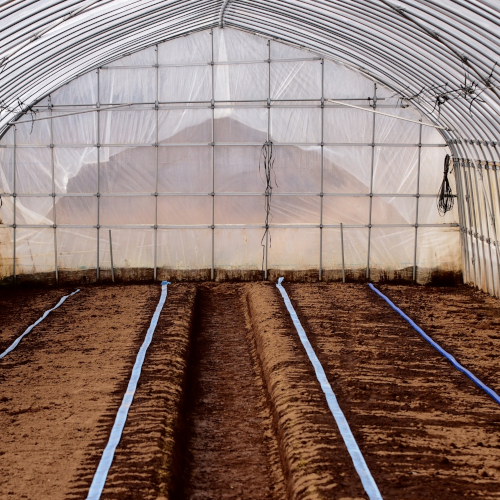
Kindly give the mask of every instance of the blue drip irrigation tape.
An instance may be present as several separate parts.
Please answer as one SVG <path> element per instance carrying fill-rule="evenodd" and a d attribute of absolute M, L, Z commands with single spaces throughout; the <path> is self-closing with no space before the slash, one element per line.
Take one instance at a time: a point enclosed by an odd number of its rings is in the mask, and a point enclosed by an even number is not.
<path fill-rule="evenodd" d="M 26 329 L 24 333 L 17 338 L 1 355 L 0 353 L 0 360 L 4 357 L 10 352 L 16 348 L 23 338 L 27 335 L 42 321 L 49 315 L 49 313 L 53 311 L 59 307 L 64 303 L 66 299 L 74 295 L 80 291 L 80 288 L 68 295 L 62 297 L 58 303 L 52 308 L 48 310 L 34 323 Z"/>
<path fill-rule="evenodd" d="M 279 278 L 277 286 L 283 297 L 284 301 L 298 334 L 300 339 L 313 366 L 318 380 L 326 397 L 327 403 L 333 415 L 346 446 L 351 457 L 355 468 L 361 480 L 363 486 L 370 500 L 382 500 L 382 497 L 354 437 L 329 383 L 323 368 L 312 347 L 293 307 L 286 291 L 281 284 L 284 278 Z"/>
<path fill-rule="evenodd" d="M 109 440 L 104 450 L 96 472 L 88 493 L 87 500 L 98 500 L 102 493 L 114 456 L 116 448 L 119 443 L 128 414 L 131 405 L 134 397 L 147 349 L 151 343 L 156 326 L 167 296 L 167 287 L 170 282 L 166 281 L 162 281 L 162 290 L 160 299 L 152 319 L 143 343 L 139 351 L 134 365 L 129 383 L 116 417 Z"/>
<path fill-rule="evenodd" d="M 434 341 L 410 318 L 402 311 L 387 297 L 377 289 L 369 282 L 369 287 L 383 299 L 388 303 L 390 307 L 404 318 L 424 339 L 440 353 L 451 362 L 452 365 L 469 378 L 479 387 L 482 389 L 500 405 L 500 396 L 482 382 L 473 374 L 459 363 L 456 361 L 457 360 Z"/>

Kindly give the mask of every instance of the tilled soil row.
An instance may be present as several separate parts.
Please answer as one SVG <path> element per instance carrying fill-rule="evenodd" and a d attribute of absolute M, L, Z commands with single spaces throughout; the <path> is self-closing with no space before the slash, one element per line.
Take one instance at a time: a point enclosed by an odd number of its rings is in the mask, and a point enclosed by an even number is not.
<path fill-rule="evenodd" d="M 277 431 L 283 467 L 286 479 L 287 499 L 320 499 L 324 498 L 355 499 L 367 498 L 317 379 L 281 297 L 274 284 L 256 284 L 249 287 L 248 300 L 254 336 L 273 411 L 274 423 Z"/>
<path fill-rule="evenodd" d="M 159 296 L 158 287 L 148 286 L 118 286 L 114 287 L 89 287 L 67 300 L 62 307 L 53 312 L 22 341 L 17 348 L 0 361 L 0 427 L 3 431 L 1 447 L 0 474 L 0 498 L 59 499 L 71 497 L 75 491 L 78 498 L 85 498 L 90 483 L 88 479 L 94 473 L 123 395 L 138 348 L 148 326 Z M 26 326 L 25 316 L 18 316 L 11 324 L 13 329 L 24 330 Z M 83 466 L 87 468 L 87 479 L 79 480 Z M 15 296 L 14 307 L 20 297 Z"/>
<path fill-rule="evenodd" d="M 129 411 L 126 424 L 112 463 L 101 498 L 126 500 L 137 499 L 147 500 L 159 498 L 169 498 L 176 483 L 175 478 L 181 474 L 181 465 L 177 443 L 180 437 L 181 414 L 185 388 L 196 292 L 196 286 L 191 284 L 175 284 L 168 287 L 168 296 L 146 355 L 132 406 Z M 82 481 L 87 484 L 92 474 L 82 473 Z M 82 498 L 81 494 L 74 497 Z"/>
<path fill-rule="evenodd" d="M 317 285 L 287 284 L 287 289 L 299 317 L 322 364 L 343 411 L 384 499 L 459 499 L 476 496 L 490 499 L 499 498 L 500 484 L 499 407 L 494 401 L 448 362 L 379 297 L 365 285 L 345 285 L 339 284 Z M 435 339 L 456 356 L 469 351 L 469 361 L 474 348 L 464 348 L 470 338 L 479 355 L 483 334 L 462 336 L 453 332 L 452 322 L 446 312 L 452 305 L 436 292 L 419 305 L 420 295 L 416 291 L 407 293 L 408 287 L 394 288 L 388 287 L 383 289 L 400 306 L 403 296 L 410 313 L 421 312 L 413 317 L 426 327 L 424 310 L 419 306 L 431 307 L 438 320 L 426 322 L 447 324 L 448 332 L 437 327 Z M 476 320 L 473 314 L 463 314 L 460 318 L 462 333 L 476 328 Z M 489 360 L 483 352 L 478 368 L 484 368 L 484 360 Z M 456 296 L 457 305 L 470 299 L 466 293 L 461 300 Z M 482 375 L 492 373 L 482 369 Z"/>
<path fill-rule="evenodd" d="M 167 300 L 146 357 L 137 391 L 104 489 L 103 498 L 138 499 L 216 498 L 233 499 L 358 499 L 367 498 L 311 365 L 276 286 L 268 283 L 170 284 Z M 498 406 L 445 360 L 365 285 L 317 285 L 290 284 L 286 287 L 384 499 L 459 498 L 478 495 L 484 498 L 497 498 L 500 490 L 499 461 Z M 159 299 L 159 285 L 87 287 L 52 314 L 0 366 L 0 422 L 8 436 L 0 448 L 0 495 L 12 498 L 85 498 L 130 377 L 131 369 Z M 444 312 L 430 321 L 439 342 L 460 360 L 460 355 L 495 389 L 494 359 L 479 353 L 494 337 L 495 316 L 485 295 L 471 298 L 454 289 L 452 314 L 467 304 L 485 301 L 477 316 L 460 315 L 461 336 L 451 334 L 453 322 L 447 295 L 434 295 L 434 309 Z M 383 289 L 398 304 L 409 308 L 424 329 L 431 327 L 417 301 L 427 303 L 416 286 Z M 33 296 L 33 303 L 47 308 L 43 297 Z M 18 318 L 9 328 L 19 330 L 25 321 Z M 477 318 L 486 319 L 481 330 L 475 326 Z M 49 307 L 67 292 L 59 292 Z M 465 344 L 470 340 L 477 352 Z"/>
<path fill-rule="evenodd" d="M 36 288 L 32 289 L 28 288 L 20 288 L 14 289 L 6 287 L 0 287 L 0 353 L 4 352 L 29 326 L 35 322 L 43 315 L 45 311 L 54 307 L 62 297 L 71 293 L 77 289 L 76 287 L 72 288 Z M 40 325 L 40 330 L 46 326 Z"/>
<path fill-rule="evenodd" d="M 384 286 L 378 288 L 423 329 L 429 336 L 457 359 L 460 363 L 471 371 L 485 384 L 500 395 L 500 384 L 498 359 L 500 350 L 500 305 L 499 300 L 469 286 L 452 287 Z"/>

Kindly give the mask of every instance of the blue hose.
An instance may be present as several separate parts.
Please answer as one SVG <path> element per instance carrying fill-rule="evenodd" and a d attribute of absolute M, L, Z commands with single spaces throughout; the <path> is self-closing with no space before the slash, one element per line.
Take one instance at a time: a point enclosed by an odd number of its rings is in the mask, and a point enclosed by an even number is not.
<path fill-rule="evenodd" d="M 456 361 L 457 360 L 434 341 L 411 319 L 402 311 L 398 307 L 394 305 L 390 299 L 383 294 L 370 283 L 369 282 L 369 287 L 383 299 L 388 303 L 391 308 L 402 316 L 424 339 L 440 353 L 451 362 L 454 367 L 464 374 L 483 390 L 499 404 L 500 404 L 500 396 L 494 391 L 482 382 L 473 374 L 459 363 Z"/>

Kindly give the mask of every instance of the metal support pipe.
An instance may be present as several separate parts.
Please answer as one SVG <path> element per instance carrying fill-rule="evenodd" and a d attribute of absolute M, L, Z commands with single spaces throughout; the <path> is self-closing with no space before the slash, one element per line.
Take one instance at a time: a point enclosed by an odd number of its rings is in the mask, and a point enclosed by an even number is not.
<path fill-rule="evenodd" d="M 479 195 L 479 191 L 476 166 L 474 159 L 470 163 L 474 162 L 472 169 L 474 173 L 474 182 L 477 210 L 480 231 L 479 236 L 481 243 L 483 258 L 483 267 L 486 290 L 489 291 L 489 282 L 487 269 L 486 262 L 487 264 L 485 245 L 483 232 L 484 228 L 482 221 L 482 216 L 481 203 Z"/>
<path fill-rule="evenodd" d="M 155 114 L 156 121 L 155 126 L 155 141 L 156 159 L 155 182 L 155 211 L 154 234 L 154 261 L 153 263 L 154 271 L 153 280 L 157 281 L 157 263 L 158 241 L 158 186 L 159 164 L 159 108 L 158 104 L 159 96 L 159 69 L 158 64 L 159 60 L 158 55 L 158 43 L 155 48 L 156 66 L 156 91 Z"/>
<path fill-rule="evenodd" d="M 115 281 L 114 269 L 113 254 L 112 243 L 112 239 L 111 228 L 109 231 L 109 237 L 110 257 L 110 263 L 112 280 L 113 284 Z"/>
<path fill-rule="evenodd" d="M 214 74 L 214 36 L 213 29 L 211 29 L 211 94 L 212 98 L 211 107 L 212 112 L 211 116 L 212 124 L 211 130 L 212 138 L 212 188 L 211 193 L 212 197 L 211 210 L 211 233 L 212 237 L 211 252 L 211 280 L 215 280 L 215 199 L 214 195 L 215 191 L 215 135 L 214 131 L 215 127 L 215 105 L 214 85 L 215 81 Z"/>
<path fill-rule="evenodd" d="M 100 211 L 100 110 L 99 112 L 100 104 L 100 72 L 97 68 L 97 101 L 96 105 L 97 111 L 97 142 L 96 140 L 97 148 L 97 223 L 96 227 L 97 239 L 96 246 L 97 250 L 96 261 L 96 280 L 99 281 L 100 279 Z"/>
<path fill-rule="evenodd" d="M 476 269 L 477 265 L 476 252 L 474 246 L 475 241 L 474 238 L 474 225 L 472 217 L 471 198 L 470 193 L 469 184 L 465 160 L 461 159 L 459 166 L 461 170 L 461 176 L 463 172 L 463 174 L 465 193 L 465 197 L 467 209 L 468 218 L 469 222 L 469 229 L 467 232 L 470 237 L 471 259 L 472 266 L 473 270 L 473 281 L 475 286 L 477 286 L 477 273 Z"/>
<path fill-rule="evenodd" d="M 485 164 L 485 169 L 488 182 L 489 193 L 491 202 L 491 221 L 493 226 L 494 238 L 494 244 L 496 252 L 497 267 L 497 281 L 498 287 L 496 295 L 498 298 L 500 295 L 500 251 L 498 241 L 498 235 L 496 223 L 495 205 L 494 203 L 493 192 L 490 173 L 490 167 L 488 161 Z M 494 167 L 494 162 L 491 162 L 493 169 Z"/>
<path fill-rule="evenodd" d="M 14 286 L 17 282 L 17 277 L 16 254 L 16 245 L 17 235 L 16 231 L 17 227 L 17 198 L 16 196 L 17 186 L 17 129 L 14 125 L 13 135 L 14 133 L 13 168 L 13 232 L 13 278 Z"/>
<path fill-rule="evenodd" d="M 484 229 L 486 229 L 486 242 L 488 246 L 488 250 L 490 262 L 491 278 L 491 294 L 495 296 L 495 285 L 494 274 L 493 257 L 491 247 L 490 229 L 488 221 L 489 202 L 487 198 L 487 194 L 484 186 L 484 182 L 481 162 L 477 162 L 475 166 L 475 172 L 477 172 L 477 177 L 479 177 L 482 187 L 485 214 L 485 225 Z M 479 191 L 479 185 L 476 179 L 477 188 Z"/>
<path fill-rule="evenodd" d="M 470 160 L 466 159 L 465 162 L 465 169 L 467 173 L 470 188 L 469 193 L 474 224 L 473 223 L 474 231 L 474 235 L 476 250 L 476 255 L 479 283 L 476 279 L 475 284 L 476 287 L 481 288 L 482 282 L 482 270 L 480 254 L 479 247 L 479 243 L 477 219 L 477 214 L 475 208 L 476 203 L 475 202 L 474 191 L 471 173 L 470 170 Z"/>
<path fill-rule="evenodd" d="M 376 120 L 376 114 L 373 114 L 372 129 L 372 151 L 371 160 L 370 183 L 370 190 L 369 194 L 370 198 L 369 207 L 368 240 L 367 258 L 366 279 L 370 279 L 370 263 L 371 241 L 372 217 L 373 193 L 374 167 L 375 144 Z M 375 111 L 377 102 L 377 85 L 378 84 L 374 83 L 374 87 L 373 108 Z"/>
<path fill-rule="evenodd" d="M 415 230 L 414 239 L 414 252 L 413 267 L 412 278 L 414 282 L 416 282 L 417 260 L 418 227 L 419 202 L 420 184 L 421 157 L 422 143 L 422 124 L 420 124 L 419 129 L 419 145 L 418 152 L 417 175 L 416 200 Z"/>
<path fill-rule="evenodd" d="M 319 266 L 319 281 L 322 281 L 323 267 L 323 200 L 324 178 L 324 61 L 322 58 L 321 63 L 321 154 L 320 177 L 320 233 Z"/>
<path fill-rule="evenodd" d="M 56 202 L 55 193 L 56 189 L 55 182 L 55 174 L 54 149 L 53 124 L 52 115 L 51 96 L 49 96 L 49 100 L 50 120 L 49 124 L 50 126 L 50 138 L 51 160 L 51 173 L 52 195 L 52 207 L 54 230 L 54 254 L 55 276 L 56 285 L 60 284 L 59 283 L 58 266 L 58 258 L 57 235 L 57 227 L 56 206 Z"/>
<path fill-rule="evenodd" d="M 464 283 L 470 283 L 470 270 L 469 253 L 467 233 L 467 220 L 465 214 L 465 200 L 464 196 L 460 163 L 456 150 L 452 147 L 453 157 L 453 166 L 457 189 L 457 194 L 459 217 L 461 240 L 461 244 L 463 252 Z"/>
<path fill-rule="evenodd" d="M 343 229 L 343 225 L 344 224 L 340 223 L 341 247 L 341 251 L 342 269 L 342 280 L 344 284 L 345 282 L 345 270 L 344 251 L 344 244 Z"/>
<path fill-rule="evenodd" d="M 270 140 L 271 132 L 271 41 L 269 40 L 267 41 L 268 51 L 268 84 L 267 117 L 267 142 L 271 141 Z M 269 242 L 269 227 L 266 227 L 265 249 L 264 258 L 264 274 L 263 278 L 266 282 L 268 279 L 268 264 Z M 269 203 L 267 205 L 269 208 Z M 269 222 L 267 220 L 266 224 Z"/>

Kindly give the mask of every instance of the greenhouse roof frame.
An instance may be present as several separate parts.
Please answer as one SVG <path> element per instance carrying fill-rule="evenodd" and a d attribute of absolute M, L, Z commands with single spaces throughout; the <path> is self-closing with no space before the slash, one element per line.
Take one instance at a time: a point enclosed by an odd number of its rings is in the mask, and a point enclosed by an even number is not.
<path fill-rule="evenodd" d="M 429 122 L 448 129 L 442 133 L 456 156 L 498 161 L 500 94 L 499 62 L 500 44 L 496 31 L 500 25 L 500 3 L 486 0 L 397 0 L 202 0 L 11 0 L 0 3 L 0 105 L 0 134 L 4 133 L 10 123 L 48 94 L 78 76 L 129 54 L 161 42 L 202 30 L 223 26 L 239 29 L 315 52 L 320 56 L 339 61 L 392 89 L 404 105 L 412 103 Z"/>

